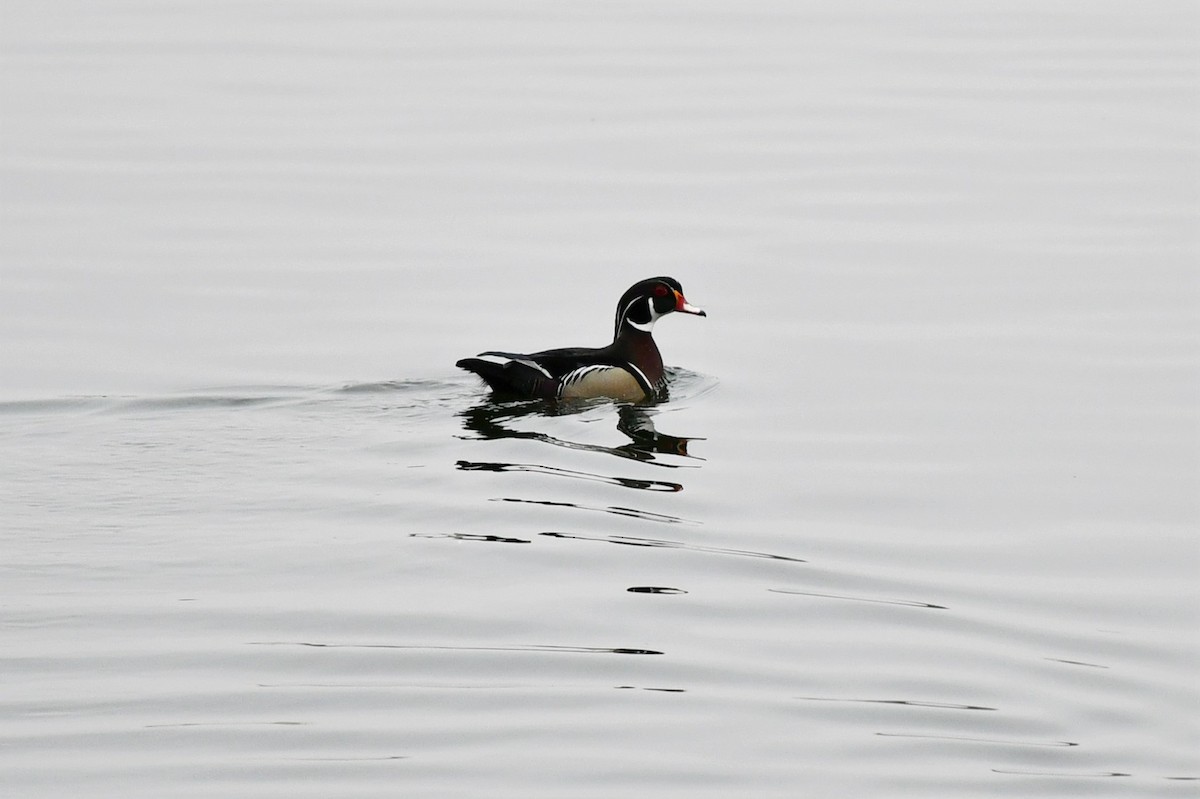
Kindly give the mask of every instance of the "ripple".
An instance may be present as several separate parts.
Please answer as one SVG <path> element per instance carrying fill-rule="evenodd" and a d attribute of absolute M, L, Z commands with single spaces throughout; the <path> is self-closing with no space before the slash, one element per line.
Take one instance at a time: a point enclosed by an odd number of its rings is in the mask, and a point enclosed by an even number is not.
<path fill-rule="evenodd" d="M 597 647 L 558 645 L 479 646 L 364 643 L 342 643 L 299 641 L 253 641 L 246 644 L 253 646 L 285 646 L 330 649 L 361 649 L 483 652 L 534 652 L 598 654 L 647 655 L 661 655 L 665 652 L 650 649 L 626 647 Z"/>
<path fill-rule="evenodd" d="M 1108 669 L 1109 666 L 1081 661 L 1050 657 L 1046 657 L 1045 660 L 1064 664 L 1068 665 L 1077 666 L 1100 669 Z"/>
<path fill-rule="evenodd" d="M 997 711 L 996 707 L 968 704 L 920 700 L 853 698 L 821 697 L 797 697 L 804 701 L 842 703 L 856 703 L 894 705 L 939 709 L 980 711 Z"/>
<path fill-rule="evenodd" d="M 511 503 L 532 504 L 554 507 L 559 507 L 607 513 L 649 521 L 672 524 L 678 524 L 699 525 L 701 522 L 667 514 L 657 513 L 619 506 L 596 507 L 569 502 L 544 500 L 533 500 L 510 497 L 499 497 L 491 500 Z"/>
<path fill-rule="evenodd" d="M 0 414 L 120 413 L 133 411 L 184 410 L 222 408 L 238 408 L 274 405 L 295 401 L 313 389 L 274 387 L 247 387 L 238 389 L 222 389 L 200 390 L 190 393 L 142 396 L 112 396 L 104 395 L 0 401 Z"/>
<path fill-rule="evenodd" d="M 222 727 L 270 726 L 306 726 L 310 722 L 283 720 L 279 721 L 247 721 L 225 722 L 185 722 L 152 724 L 144 725 L 145 729 L 162 728 Z"/>
<path fill-rule="evenodd" d="M 385 394 L 411 398 L 414 403 L 426 404 L 444 399 L 462 386 L 445 380 L 425 379 L 407 379 L 344 385 L 340 386 L 255 384 L 201 387 L 174 393 L 139 395 L 88 395 L 7 400 L 0 400 L 0 414 L 121 413 L 127 412 L 238 409 L 320 401 L 342 395 L 370 395 Z"/>
<path fill-rule="evenodd" d="M 675 482 L 607 476 L 555 467 L 527 464 L 495 462 L 475 462 L 460 460 L 456 464 L 457 468 L 464 471 L 515 472 L 532 472 L 589 481 L 601 482 L 624 487 L 645 490 L 667 492 L 678 492 L 683 490 L 683 485 Z"/>
<path fill-rule="evenodd" d="M 602 542 L 630 546 L 679 549 L 710 554 L 715 554 L 776 560 L 799 563 L 804 563 L 807 561 L 795 557 L 748 550 L 705 546 L 678 541 L 644 538 L 620 535 L 604 536 L 589 536 L 559 532 L 543 532 L 539 535 L 555 538 Z"/>
<path fill-rule="evenodd" d="M 448 533 L 434 534 L 412 533 L 410 537 L 415 538 L 434 539 L 441 538 L 466 541 L 523 544 L 529 544 L 532 540 L 513 537 L 488 534 Z"/>
<path fill-rule="evenodd" d="M 70 397 L 0 401 L 0 414 L 40 414 L 82 412 L 92 411 L 108 406 L 112 401 L 109 397 L 99 396 L 83 396 L 81 397 Z"/>
<path fill-rule="evenodd" d="M 767 590 L 773 593 L 796 595 L 849 601 L 884 604 L 931 609 L 948 609 L 947 606 L 914 600 L 892 599 L 885 599 L 828 594 L 787 589 L 772 589 Z"/>
<path fill-rule="evenodd" d="M 301 400 L 304 396 L 298 389 L 296 393 L 281 393 L 259 394 L 244 393 L 212 394 L 202 393 L 155 397 L 132 398 L 116 402 L 108 410 L 115 412 L 139 411 L 206 410 L 217 408 L 239 409 L 251 407 L 272 406 Z"/>
<path fill-rule="evenodd" d="M 680 405 L 702 397 L 712 392 L 720 385 L 720 379 L 714 376 L 680 367 L 668 366 L 665 370 L 669 391 L 669 401 L 671 405 Z"/>
<path fill-rule="evenodd" d="M 429 393 L 441 393 L 463 387 L 461 383 L 435 379 L 400 379 L 392 380 L 347 384 L 333 390 L 335 393 L 354 394 L 402 393 L 406 392 Z"/>
<path fill-rule="evenodd" d="M 343 762 L 347 763 L 354 762 L 379 762 L 394 761 L 410 759 L 411 756 L 403 755 L 391 755 L 387 756 L 367 757 L 294 757 L 282 758 L 286 761 L 299 762 L 331 762 L 338 763 Z"/>
<path fill-rule="evenodd" d="M 1069 741 L 1030 741 L 952 736 L 933 735 L 912 733 L 902 733 L 876 732 L 875 735 L 882 737 L 919 739 L 949 741 L 967 743 L 1027 747 L 1040 747 L 1063 748 L 1078 747 L 1080 743 Z"/>
<path fill-rule="evenodd" d="M 1132 773 L 1122 772 L 1059 772 L 1037 771 L 1009 770 L 992 768 L 991 772 L 999 774 L 1045 777 L 1080 778 L 1099 778 L 1122 777 L 1132 777 Z"/>

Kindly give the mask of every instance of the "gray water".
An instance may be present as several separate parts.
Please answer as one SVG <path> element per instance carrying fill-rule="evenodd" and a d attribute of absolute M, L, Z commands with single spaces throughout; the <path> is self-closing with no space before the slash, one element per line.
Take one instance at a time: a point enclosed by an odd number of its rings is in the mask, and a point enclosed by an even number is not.
<path fill-rule="evenodd" d="M 1 2 L 0 10 L 0 782 L 5 796 L 927 796 L 1195 796 L 1200 777 L 1197 672 L 1200 482 L 1199 10 L 1195 3 L 723 3 Z M 673 274 L 709 318 L 667 317 L 654 331 L 671 369 L 671 399 L 655 406 L 498 404 L 453 361 L 482 350 L 605 344 L 616 299 L 637 278 Z"/>

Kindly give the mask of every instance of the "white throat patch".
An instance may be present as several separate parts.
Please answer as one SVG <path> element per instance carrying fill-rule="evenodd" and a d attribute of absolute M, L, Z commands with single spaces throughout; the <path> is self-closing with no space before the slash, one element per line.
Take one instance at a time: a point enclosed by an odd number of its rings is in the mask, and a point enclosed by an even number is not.
<path fill-rule="evenodd" d="M 622 314 L 622 318 L 632 327 L 643 332 L 650 333 L 657 319 L 662 317 L 655 311 L 653 298 L 644 298 L 648 305 L 650 320 L 645 323 L 634 322 L 628 318 L 628 314 L 634 305 L 642 299 L 640 298 L 634 300 L 627 305 Z"/>

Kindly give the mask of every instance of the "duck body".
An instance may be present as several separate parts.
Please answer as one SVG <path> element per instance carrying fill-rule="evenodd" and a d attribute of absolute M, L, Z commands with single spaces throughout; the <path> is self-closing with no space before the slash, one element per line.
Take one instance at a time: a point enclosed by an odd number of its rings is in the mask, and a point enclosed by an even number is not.
<path fill-rule="evenodd" d="M 598 348 L 559 348 L 529 354 L 492 351 L 458 361 L 456 365 L 481 377 L 496 394 L 523 398 L 564 399 L 603 397 L 628 401 L 638 401 L 662 396 L 665 388 L 665 372 L 660 352 L 651 335 L 653 324 L 664 315 L 675 312 L 706 316 L 704 311 L 687 303 L 678 280 L 668 277 L 658 277 L 641 281 L 628 289 L 618 303 L 612 344 Z"/>
<path fill-rule="evenodd" d="M 664 385 L 664 372 L 661 356 L 652 338 L 647 335 L 635 353 L 623 352 L 627 347 L 614 344 L 601 348 L 560 348 L 529 354 L 494 351 L 485 352 L 474 358 L 461 359 L 456 365 L 480 376 L 495 392 L 529 398 L 558 399 L 601 397 L 635 401 L 659 395 Z"/>

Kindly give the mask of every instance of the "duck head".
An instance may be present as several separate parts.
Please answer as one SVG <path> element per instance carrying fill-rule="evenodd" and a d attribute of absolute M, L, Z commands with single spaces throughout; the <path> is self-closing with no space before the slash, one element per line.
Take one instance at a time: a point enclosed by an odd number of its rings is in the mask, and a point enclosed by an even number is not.
<path fill-rule="evenodd" d="M 644 333 L 650 333 L 655 322 L 663 316 L 676 311 L 705 317 L 707 312 L 688 303 L 684 296 L 681 284 L 674 278 L 663 276 L 643 280 L 630 287 L 622 296 L 617 305 L 615 325 L 615 335 L 619 336 L 623 328 L 627 326 Z"/>

